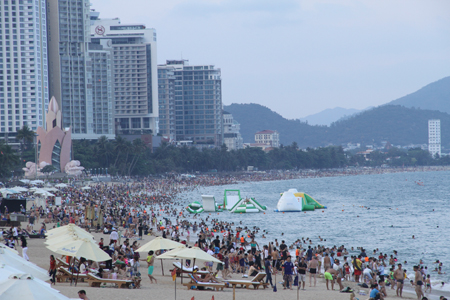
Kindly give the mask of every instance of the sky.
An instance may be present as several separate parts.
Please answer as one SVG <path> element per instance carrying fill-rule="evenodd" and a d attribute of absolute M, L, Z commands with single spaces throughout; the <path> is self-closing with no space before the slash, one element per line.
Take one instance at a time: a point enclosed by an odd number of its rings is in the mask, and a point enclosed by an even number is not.
<path fill-rule="evenodd" d="M 212 64 L 221 69 L 223 104 L 240 103 L 257 103 L 268 107 L 289 119 L 295 119 L 316 113 L 328 108 L 340 107 L 360 109 L 383 104 L 413 92 L 430 83 L 450 75 L 450 0 L 378 0 L 374 1 L 344 0 L 113 0 L 91 0 L 91 7 L 100 13 L 100 18 L 120 18 L 122 24 L 144 23 L 148 27 L 155 28 L 158 36 L 157 54 L 159 65 L 170 59 L 188 59 L 190 65 Z"/>

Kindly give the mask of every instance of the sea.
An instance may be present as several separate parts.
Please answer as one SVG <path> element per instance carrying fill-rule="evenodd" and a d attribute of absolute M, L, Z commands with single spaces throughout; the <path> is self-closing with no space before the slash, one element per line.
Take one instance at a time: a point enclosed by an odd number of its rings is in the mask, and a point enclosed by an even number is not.
<path fill-rule="evenodd" d="M 288 246 L 300 238 L 310 238 L 314 245 L 337 246 L 344 245 L 351 254 L 359 254 L 357 247 L 365 247 L 367 255 L 372 256 L 373 250 L 391 255 L 395 249 L 398 255 L 394 255 L 407 271 L 408 277 L 413 279 L 413 266 L 422 261 L 431 276 L 433 289 L 445 291 L 450 291 L 450 237 L 450 171 L 436 171 L 430 172 L 388 173 L 382 174 L 310 178 L 281 181 L 247 182 L 224 186 L 203 187 L 198 190 L 182 194 L 180 200 L 185 206 L 194 201 L 201 201 L 201 195 L 214 195 L 217 202 L 222 202 L 225 189 L 239 189 L 242 197 L 253 197 L 262 205 L 268 206 L 265 213 L 257 213 L 237 214 L 226 211 L 219 213 L 202 213 L 199 217 L 203 219 L 207 217 L 229 222 L 233 222 L 237 225 L 261 228 L 256 239 L 260 246 L 275 240 L 285 240 Z M 300 192 L 305 192 L 327 208 L 304 212 L 274 212 L 281 193 L 295 187 Z M 436 260 L 443 263 L 442 271 L 447 273 L 440 275 L 432 271 L 437 267 Z M 261 238 L 264 229 L 266 238 Z M 325 240 L 320 242 L 319 236 Z"/>

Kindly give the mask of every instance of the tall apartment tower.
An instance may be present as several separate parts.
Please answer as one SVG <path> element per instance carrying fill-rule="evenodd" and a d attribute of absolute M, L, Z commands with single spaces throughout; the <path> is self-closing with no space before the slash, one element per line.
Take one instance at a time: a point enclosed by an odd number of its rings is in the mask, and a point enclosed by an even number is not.
<path fill-rule="evenodd" d="M 85 138 L 90 139 L 98 137 L 93 130 L 92 76 L 91 60 L 88 53 L 88 45 L 90 41 L 90 0 L 47 0 L 47 9 L 49 54 L 50 90 L 50 95 L 55 97 L 59 103 L 62 111 L 62 117 L 63 127 L 72 127 L 72 137 L 76 139 Z"/>
<path fill-rule="evenodd" d="M 112 51 L 112 75 L 115 128 L 116 134 L 134 134 L 151 133 L 155 136 L 158 132 L 158 89 L 156 46 L 156 31 L 141 24 L 121 24 L 120 19 L 101 19 L 92 15 L 93 23 L 91 27 L 91 43 L 95 45 L 102 45 L 104 49 L 110 47 Z"/>
<path fill-rule="evenodd" d="M 435 157 L 437 153 L 438 154 L 440 158 L 441 154 L 441 131 L 440 120 L 438 119 L 428 120 L 428 150 L 433 157 Z"/>
<path fill-rule="evenodd" d="M 45 114 L 49 100 L 48 85 L 46 4 L 46 0 L 2 0 L 0 4 L 0 138 L 14 135 L 22 126 L 26 125 L 35 131 L 38 126 L 45 124 Z"/>
<path fill-rule="evenodd" d="M 205 147 L 220 147 L 223 142 L 223 128 L 222 105 L 221 80 L 221 70 L 211 65 L 201 65 L 189 66 L 187 60 L 167 60 L 165 65 L 159 65 L 160 69 L 169 68 L 174 68 L 175 78 L 175 135 L 176 141 L 192 141 L 193 145 L 200 148 Z"/>
<path fill-rule="evenodd" d="M 163 66 L 165 67 L 158 66 L 158 92 L 159 114 L 159 131 L 162 136 L 171 141 L 175 141 L 175 68 L 171 66 Z"/>
<path fill-rule="evenodd" d="M 91 60 L 92 68 L 92 95 L 93 117 L 93 131 L 96 135 L 105 136 L 109 139 L 114 139 L 115 135 L 114 125 L 113 80 L 112 74 L 113 72 L 113 55 L 112 46 L 104 41 L 99 44 L 89 43 L 89 56 Z M 91 24 L 92 26 L 98 17 L 99 13 L 92 10 L 91 13 Z"/>

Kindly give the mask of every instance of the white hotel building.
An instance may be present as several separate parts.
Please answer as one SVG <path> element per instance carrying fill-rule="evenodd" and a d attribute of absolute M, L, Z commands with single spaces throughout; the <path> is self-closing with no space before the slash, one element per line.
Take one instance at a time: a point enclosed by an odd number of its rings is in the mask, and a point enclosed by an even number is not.
<path fill-rule="evenodd" d="M 428 121 L 428 150 L 433 157 L 435 157 L 437 153 L 438 154 L 440 158 L 441 154 L 441 131 L 440 120 L 436 119 L 433 119 Z"/>

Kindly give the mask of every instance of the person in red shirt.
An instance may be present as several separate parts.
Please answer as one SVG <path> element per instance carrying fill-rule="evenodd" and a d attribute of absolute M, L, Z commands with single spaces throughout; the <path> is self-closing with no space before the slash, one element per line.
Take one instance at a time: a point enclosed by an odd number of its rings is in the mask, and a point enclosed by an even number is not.
<path fill-rule="evenodd" d="M 50 266 L 48 272 L 49 270 L 49 275 L 51 278 L 50 280 L 52 284 L 56 284 L 55 275 L 56 277 L 56 261 L 53 255 L 50 255 Z"/>

